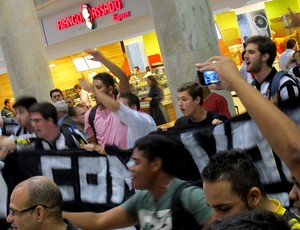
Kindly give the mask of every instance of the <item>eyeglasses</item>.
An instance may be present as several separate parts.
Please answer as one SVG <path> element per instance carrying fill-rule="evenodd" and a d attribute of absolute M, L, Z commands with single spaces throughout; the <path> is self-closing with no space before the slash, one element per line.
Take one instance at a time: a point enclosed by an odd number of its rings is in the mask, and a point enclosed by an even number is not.
<path fill-rule="evenodd" d="M 31 207 L 20 211 L 16 210 L 10 208 L 9 210 L 9 214 L 11 214 L 13 216 L 17 216 L 22 214 L 31 210 L 34 210 L 36 207 L 41 206 L 45 208 L 49 208 L 48 206 L 42 205 L 35 205 Z"/>
<path fill-rule="evenodd" d="M 43 118 L 33 118 L 32 117 L 31 122 L 38 123 L 43 120 L 45 119 Z"/>

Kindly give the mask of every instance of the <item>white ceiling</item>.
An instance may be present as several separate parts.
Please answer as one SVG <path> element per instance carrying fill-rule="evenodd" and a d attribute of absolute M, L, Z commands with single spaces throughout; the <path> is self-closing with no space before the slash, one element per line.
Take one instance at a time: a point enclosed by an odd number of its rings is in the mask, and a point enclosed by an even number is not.
<path fill-rule="evenodd" d="M 85 1 L 79 0 L 48 0 L 44 2 L 44 3 L 37 6 L 37 11 L 38 17 L 39 19 L 48 17 L 58 12 L 63 11 L 73 6 L 82 4 Z M 265 0 L 210 0 L 212 9 L 214 13 L 214 14 L 219 13 L 233 9 L 236 9 L 245 6 L 260 2 L 265 2 Z"/>

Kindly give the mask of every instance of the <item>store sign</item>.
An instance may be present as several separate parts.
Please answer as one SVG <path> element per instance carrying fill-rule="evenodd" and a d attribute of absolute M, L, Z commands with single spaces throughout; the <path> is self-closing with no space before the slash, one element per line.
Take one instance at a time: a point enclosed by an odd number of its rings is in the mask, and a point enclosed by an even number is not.
<path fill-rule="evenodd" d="M 58 30 L 62 30 L 82 23 L 86 23 L 86 25 L 89 29 L 93 29 L 94 27 L 93 20 L 95 19 L 120 10 L 123 8 L 123 4 L 121 0 L 115 0 L 113 1 L 105 2 L 101 4 L 94 7 L 89 7 L 89 5 L 84 3 L 81 7 L 81 12 L 63 18 L 56 21 L 56 26 Z M 126 12 L 112 15 L 113 20 L 117 21 L 121 21 L 121 20 L 130 16 L 131 15 L 130 10 Z"/>

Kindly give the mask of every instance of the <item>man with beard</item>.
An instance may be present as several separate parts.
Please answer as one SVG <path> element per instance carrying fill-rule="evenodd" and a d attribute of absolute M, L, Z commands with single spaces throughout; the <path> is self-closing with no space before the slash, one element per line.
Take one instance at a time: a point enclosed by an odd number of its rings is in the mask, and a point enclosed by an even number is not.
<path fill-rule="evenodd" d="M 246 66 L 246 71 L 254 75 L 254 80 L 252 83 L 256 89 L 258 89 L 266 98 L 271 99 L 271 86 L 277 71 L 272 65 L 277 54 L 276 51 L 276 46 L 274 42 L 268 37 L 264 36 L 255 36 L 247 39 L 247 44 L 245 56 Z M 277 90 L 276 89 L 277 93 L 275 94 L 276 100 L 274 96 L 272 99 L 277 105 L 280 108 L 285 105 L 294 105 L 294 103 L 299 96 L 299 93 L 297 83 L 288 75 L 284 75 L 280 80 Z"/>

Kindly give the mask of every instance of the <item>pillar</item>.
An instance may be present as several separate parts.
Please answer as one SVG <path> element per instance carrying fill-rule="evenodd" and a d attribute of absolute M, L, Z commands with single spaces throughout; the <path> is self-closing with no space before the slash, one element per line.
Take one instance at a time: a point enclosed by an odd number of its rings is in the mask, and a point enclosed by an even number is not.
<path fill-rule="evenodd" d="M 13 92 L 15 98 L 25 95 L 30 95 L 35 97 L 39 100 L 50 100 L 49 91 L 54 88 L 54 86 L 47 60 L 40 27 L 33 1 L 33 0 L 6 0 L 1 1 L 0 14 L 0 43 L 6 64 L 9 77 Z"/>
<path fill-rule="evenodd" d="M 177 117 L 181 116 L 182 114 L 179 109 L 177 101 L 177 88 L 186 82 L 196 80 L 196 72 L 195 63 L 203 62 L 212 56 L 216 55 L 220 55 L 220 51 L 219 47 L 213 19 L 213 16 L 210 5 L 210 0 L 155 0 L 149 0 L 149 4 L 161 50 L 164 65 L 175 110 Z M 230 111 L 234 114 L 234 108 L 231 95 L 229 92 L 224 91 L 220 93 L 227 99 Z"/>

